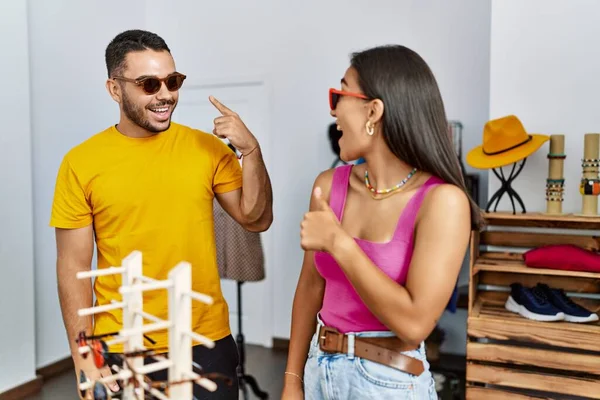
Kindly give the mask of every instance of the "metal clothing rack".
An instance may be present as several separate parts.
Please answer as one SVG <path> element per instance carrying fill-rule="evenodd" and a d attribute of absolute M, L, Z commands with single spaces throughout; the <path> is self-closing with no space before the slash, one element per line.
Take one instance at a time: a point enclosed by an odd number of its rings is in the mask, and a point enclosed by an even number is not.
<path fill-rule="evenodd" d="M 246 373 L 245 368 L 245 341 L 242 329 L 242 284 L 245 282 L 237 281 L 237 286 L 238 324 L 238 333 L 236 339 L 240 360 L 237 372 L 239 384 L 244 400 L 248 400 L 249 399 L 247 386 L 250 386 L 254 394 L 260 399 L 268 399 L 269 397 L 268 393 L 262 390 L 259 386 L 256 379 L 252 376 Z"/>

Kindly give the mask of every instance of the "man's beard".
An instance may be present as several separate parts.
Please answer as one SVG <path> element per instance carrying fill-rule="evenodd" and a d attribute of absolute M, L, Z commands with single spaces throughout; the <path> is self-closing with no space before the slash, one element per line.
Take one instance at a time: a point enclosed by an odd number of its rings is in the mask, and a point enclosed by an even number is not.
<path fill-rule="evenodd" d="M 166 128 L 159 128 L 153 125 L 147 117 L 145 113 L 146 109 L 140 107 L 132 102 L 124 92 L 122 97 L 123 103 L 123 111 L 128 119 L 137 125 L 151 133 L 159 133 L 167 130 L 170 126 L 171 121 L 169 117 L 169 123 Z M 171 106 L 176 103 L 172 100 L 171 101 L 163 102 L 153 105 L 156 106 L 162 106 L 167 105 Z M 171 116 L 174 111 L 175 107 L 173 107 L 171 111 Z"/>

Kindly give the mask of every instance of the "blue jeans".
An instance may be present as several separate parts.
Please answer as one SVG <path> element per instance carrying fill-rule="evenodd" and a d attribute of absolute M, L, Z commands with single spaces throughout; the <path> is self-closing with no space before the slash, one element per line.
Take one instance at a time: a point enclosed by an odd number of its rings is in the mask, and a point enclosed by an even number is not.
<path fill-rule="evenodd" d="M 406 399 L 417 400 L 438 400 L 433 378 L 429 370 L 429 364 L 426 359 L 424 342 L 417 349 L 401 353 L 421 360 L 424 366 L 424 371 L 419 377 L 385 365 L 354 356 L 352 347 L 348 349 L 348 354 L 337 354 L 325 353 L 319 349 L 317 333 L 314 334 L 311 342 L 304 374 L 304 388 L 306 400 L 359 400 L 370 399 L 385 400 L 389 399 L 400 400 Z M 380 332 L 373 331 L 356 333 L 354 337 L 385 337 L 394 336 L 393 332 Z M 322 325 L 320 320 L 317 329 Z"/>

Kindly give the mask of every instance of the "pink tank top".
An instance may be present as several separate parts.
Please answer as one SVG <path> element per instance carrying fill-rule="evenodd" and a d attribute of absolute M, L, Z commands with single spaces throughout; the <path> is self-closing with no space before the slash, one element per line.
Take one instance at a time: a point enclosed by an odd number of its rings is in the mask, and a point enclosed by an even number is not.
<path fill-rule="evenodd" d="M 327 325 L 335 328 L 344 333 L 353 332 L 376 331 L 389 331 L 389 329 L 376 318 L 365 305 L 333 257 L 325 252 L 316 252 L 314 257 L 316 269 L 326 281 L 323 304 L 319 314 L 323 322 Z M 392 239 L 385 243 L 377 243 L 358 238 L 354 239 L 371 261 L 392 279 L 401 285 L 405 284 L 413 250 L 413 235 L 415 218 L 427 191 L 431 188 L 442 183 L 442 179 L 431 176 L 417 191 L 408 202 L 400 216 Z M 345 206 L 350 177 L 353 165 L 345 165 L 335 169 L 332 184 L 330 196 L 330 206 L 337 217 L 341 222 Z"/>

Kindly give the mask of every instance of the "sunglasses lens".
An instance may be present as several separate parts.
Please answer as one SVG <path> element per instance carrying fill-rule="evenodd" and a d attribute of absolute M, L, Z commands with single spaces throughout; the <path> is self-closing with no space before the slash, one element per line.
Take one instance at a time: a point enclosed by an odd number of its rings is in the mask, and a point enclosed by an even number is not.
<path fill-rule="evenodd" d="M 183 83 L 184 79 L 184 77 L 180 75 L 175 75 L 167 78 L 166 82 L 167 88 L 170 91 L 175 91 L 180 89 Z"/>
<path fill-rule="evenodd" d="M 337 106 L 337 104 L 339 100 L 340 95 L 336 93 L 331 93 L 330 96 L 330 106 L 332 110 L 335 110 Z"/>
<path fill-rule="evenodd" d="M 87 378 L 83 370 L 80 370 L 80 374 L 79 381 L 80 384 L 83 383 L 87 382 Z M 84 390 L 78 389 L 79 390 L 79 394 L 81 399 L 85 399 L 87 391 L 88 390 Z"/>
<path fill-rule="evenodd" d="M 82 347 L 86 345 L 86 338 L 85 331 L 84 333 L 83 331 L 78 334 L 77 344 L 78 343 L 80 347 Z"/>
<path fill-rule="evenodd" d="M 161 84 L 160 80 L 159 80 L 155 78 L 149 78 L 143 81 L 143 90 L 148 94 L 154 94 L 158 92 L 160 90 Z"/>
<path fill-rule="evenodd" d="M 99 342 L 95 342 L 93 348 L 94 363 L 98 369 L 104 367 L 105 363 L 102 350 L 103 350 L 101 345 Z"/>
<path fill-rule="evenodd" d="M 103 384 L 99 382 L 95 382 L 94 386 L 93 387 L 93 399 L 96 400 L 108 400 L 112 398 L 109 394 L 107 387 Z"/>

